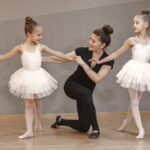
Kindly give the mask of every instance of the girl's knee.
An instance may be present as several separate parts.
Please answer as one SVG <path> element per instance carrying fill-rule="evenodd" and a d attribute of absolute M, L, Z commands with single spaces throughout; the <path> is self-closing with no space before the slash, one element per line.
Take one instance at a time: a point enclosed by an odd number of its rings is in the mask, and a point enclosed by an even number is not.
<path fill-rule="evenodd" d="M 131 102 L 131 106 L 132 108 L 139 107 L 139 101 L 135 100 Z"/>
<path fill-rule="evenodd" d="M 26 100 L 25 103 L 25 107 L 28 108 L 33 108 L 34 102 L 31 100 Z"/>
<path fill-rule="evenodd" d="M 41 105 L 41 101 L 39 100 L 34 100 L 34 103 L 36 107 L 40 107 Z"/>

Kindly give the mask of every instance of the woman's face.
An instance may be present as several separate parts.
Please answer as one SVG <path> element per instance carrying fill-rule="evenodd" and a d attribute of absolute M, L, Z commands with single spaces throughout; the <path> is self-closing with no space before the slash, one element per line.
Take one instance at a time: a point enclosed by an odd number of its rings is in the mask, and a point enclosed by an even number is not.
<path fill-rule="evenodd" d="M 92 36 L 91 34 L 88 44 L 88 47 L 90 51 L 94 51 L 103 50 L 103 49 L 105 46 L 105 44 L 100 41 L 100 37 L 96 35 L 93 33 L 92 32 Z"/>

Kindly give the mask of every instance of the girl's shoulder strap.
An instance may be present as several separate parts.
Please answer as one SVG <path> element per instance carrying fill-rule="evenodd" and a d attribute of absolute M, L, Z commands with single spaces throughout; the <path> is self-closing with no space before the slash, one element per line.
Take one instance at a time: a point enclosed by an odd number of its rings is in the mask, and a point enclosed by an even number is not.
<path fill-rule="evenodd" d="M 36 47 L 36 51 L 41 51 L 41 44 L 37 44 Z"/>
<path fill-rule="evenodd" d="M 150 45 L 150 36 L 148 39 L 148 45 Z"/>
<path fill-rule="evenodd" d="M 138 44 L 139 42 L 138 38 L 137 37 L 136 35 L 135 37 L 131 38 L 134 40 L 132 41 L 136 43 L 134 44 Z"/>
<path fill-rule="evenodd" d="M 139 44 L 138 43 L 138 39 L 135 37 L 137 36 L 133 37 L 130 37 L 129 40 L 132 48 L 136 46 L 135 45 Z"/>
<path fill-rule="evenodd" d="M 40 44 L 37 44 L 36 48 L 39 49 L 40 48 Z"/>

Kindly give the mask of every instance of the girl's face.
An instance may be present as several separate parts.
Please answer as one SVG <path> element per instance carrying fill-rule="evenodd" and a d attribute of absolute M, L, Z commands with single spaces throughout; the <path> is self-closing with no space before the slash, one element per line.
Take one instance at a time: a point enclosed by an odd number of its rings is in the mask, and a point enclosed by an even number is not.
<path fill-rule="evenodd" d="M 91 34 L 88 44 L 88 47 L 90 51 L 94 51 L 103 50 L 105 46 L 105 44 L 100 41 L 100 37 L 96 35 L 93 33 L 92 32 L 92 36 Z"/>
<path fill-rule="evenodd" d="M 145 22 L 144 21 L 142 17 L 143 16 L 138 15 L 140 16 L 135 16 L 133 22 L 133 29 L 135 33 L 140 33 L 146 30 L 147 30 L 148 26 L 147 28 L 147 23 Z"/>
<path fill-rule="evenodd" d="M 34 29 L 32 33 L 28 33 L 28 36 L 27 36 L 30 41 L 35 44 L 37 44 L 41 41 L 42 37 L 43 30 L 41 26 L 38 26 L 34 27 Z"/>

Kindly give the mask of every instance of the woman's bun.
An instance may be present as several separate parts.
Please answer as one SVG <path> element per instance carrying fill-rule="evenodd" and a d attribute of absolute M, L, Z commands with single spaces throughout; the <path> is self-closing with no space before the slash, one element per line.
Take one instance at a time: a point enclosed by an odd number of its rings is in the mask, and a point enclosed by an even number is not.
<path fill-rule="evenodd" d="M 110 34 L 114 33 L 113 32 L 113 28 L 112 27 L 108 25 L 104 25 L 102 29 L 103 29 L 105 33 Z"/>

